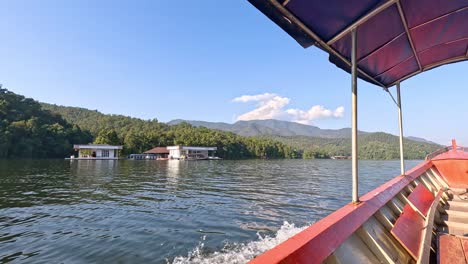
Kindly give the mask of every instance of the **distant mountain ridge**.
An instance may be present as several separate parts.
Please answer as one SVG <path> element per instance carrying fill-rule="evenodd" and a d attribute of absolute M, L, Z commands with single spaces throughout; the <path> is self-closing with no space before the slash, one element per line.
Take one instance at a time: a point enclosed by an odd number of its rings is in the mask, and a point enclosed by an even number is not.
<path fill-rule="evenodd" d="M 167 123 L 160 123 L 156 119 L 146 120 L 120 115 L 107 115 L 94 110 L 89 110 L 84 108 L 60 106 L 42 103 L 42 108 L 60 115 L 71 124 L 76 125 L 96 136 L 102 131 L 115 131 L 129 153 L 140 153 L 155 146 L 165 146 L 172 144 L 218 146 L 220 156 L 227 158 L 259 157 L 324 158 L 337 155 L 350 155 L 351 145 L 351 128 L 335 129 L 326 129 L 285 121 L 271 120 L 240 121 L 233 124 L 214 122 L 175 120 Z M 361 159 L 399 159 L 399 140 L 398 136 L 380 132 L 361 132 L 359 139 L 359 154 Z M 405 137 L 405 158 L 410 159 L 422 159 L 428 154 L 442 147 L 437 144 L 429 143 L 423 139 L 416 137 L 416 141 Z M 191 126 L 184 126 L 182 122 L 187 122 Z M 252 136 L 254 137 L 243 137 L 239 135 Z M 207 128 L 196 128 L 201 126 Z"/>
<path fill-rule="evenodd" d="M 201 126 L 209 128 L 232 132 L 244 136 L 274 136 L 287 137 L 300 136 L 335 139 L 338 138 L 351 138 L 351 128 L 331 129 L 322 129 L 318 127 L 309 125 L 286 121 L 270 119 L 264 120 L 238 121 L 232 124 L 220 122 L 213 122 L 177 119 L 169 122 L 166 124 L 173 125 L 185 122 L 195 126 Z M 407 139 L 419 142 L 434 144 L 438 144 L 422 138 L 408 136 Z M 370 132 L 359 131 L 359 135 L 363 135 L 370 134 Z"/>
<path fill-rule="evenodd" d="M 193 121 L 182 120 L 178 119 L 167 123 L 171 126 L 185 122 L 195 126 L 202 126 L 211 129 L 222 130 L 245 136 L 256 136 L 267 138 L 281 142 L 296 149 L 304 150 L 305 155 L 311 152 L 314 157 L 340 156 L 343 155 L 347 156 L 351 155 L 351 128 L 333 129 L 320 129 L 319 127 L 306 125 L 292 122 L 276 120 L 263 120 L 241 121 L 231 124 L 219 122 Z M 382 132 L 367 132 L 359 131 L 359 157 L 363 159 L 394 159 L 399 158 L 399 137 L 397 136 Z M 422 138 L 414 137 L 406 137 L 404 140 L 405 148 L 405 159 L 422 159 L 428 154 L 441 147 L 440 145 Z"/>
<path fill-rule="evenodd" d="M 419 142 L 433 144 L 439 144 L 432 141 L 427 140 L 423 138 L 411 136 L 409 136 L 405 138 L 407 138 L 407 139 Z"/>
<path fill-rule="evenodd" d="M 322 129 L 318 127 L 292 122 L 272 119 L 262 120 L 238 121 L 232 124 L 220 122 L 213 122 L 177 119 L 169 122 L 166 124 L 175 125 L 184 122 L 188 123 L 194 126 L 203 126 L 211 129 L 215 129 L 232 132 L 244 136 L 303 136 L 329 138 L 345 138 L 350 137 L 351 132 L 351 128 L 333 129 Z M 359 134 L 365 134 L 368 132 L 359 131 Z"/>

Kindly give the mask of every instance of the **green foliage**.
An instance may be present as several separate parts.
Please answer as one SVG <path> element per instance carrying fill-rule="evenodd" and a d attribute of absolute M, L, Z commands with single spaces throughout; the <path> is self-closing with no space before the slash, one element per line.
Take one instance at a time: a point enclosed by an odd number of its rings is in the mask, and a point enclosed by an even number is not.
<path fill-rule="evenodd" d="M 314 126 L 301 124 L 293 122 L 272 119 L 260 120 L 238 121 L 232 124 L 217 122 L 213 122 L 190 120 L 185 120 L 177 119 L 169 122 L 168 124 L 173 125 L 186 122 L 194 126 L 203 126 L 208 128 L 231 132 L 243 136 L 304 136 L 328 138 L 343 138 L 350 137 L 351 132 L 351 128 L 335 129 L 337 130 L 329 129 L 321 129 Z M 360 132 L 361 134 L 366 132 Z"/>
<path fill-rule="evenodd" d="M 351 156 L 351 138 L 324 138 L 300 136 L 290 137 L 277 137 L 270 137 L 287 145 L 297 148 L 303 152 L 303 158 L 317 158 L 322 157 L 327 158 L 333 156 Z M 399 137 L 386 133 L 378 132 L 376 133 L 368 133 L 360 135 L 358 139 L 359 144 L 359 159 L 377 159 L 382 160 L 399 159 Z M 440 145 L 424 142 L 420 142 L 408 139 L 404 139 L 405 155 L 405 159 L 424 159 L 426 155 L 440 148 Z"/>
<path fill-rule="evenodd" d="M 98 134 L 93 143 L 96 144 L 103 144 L 116 145 L 120 145 L 121 143 L 119 138 L 117 134 L 114 130 L 101 130 Z"/>
<path fill-rule="evenodd" d="M 305 159 L 321 159 L 330 158 L 330 156 L 324 150 L 320 149 L 315 150 L 309 149 L 305 149 L 304 151 L 303 149 L 302 158 Z"/>
<path fill-rule="evenodd" d="M 4 89 L 0 86 L 0 158 L 62 158 L 70 154 L 73 143 L 88 143 L 92 138 L 90 133 L 83 131 L 77 126 L 71 125 L 58 115 L 42 109 L 40 104 L 32 99 L 21 96 Z"/>
<path fill-rule="evenodd" d="M 49 110 L 62 116 L 69 122 L 77 125 L 86 130 L 91 132 L 95 137 L 95 143 L 119 144 L 123 144 L 124 148 L 124 154 L 137 153 L 141 153 L 157 146 L 183 145 L 198 146 L 212 146 L 217 147 L 217 155 L 222 158 L 229 159 L 256 158 L 295 158 L 300 157 L 299 153 L 291 147 L 276 140 L 266 138 L 248 137 L 243 137 L 230 132 L 225 132 L 204 127 L 195 127 L 185 122 L 180 123 L 176 125 L 168 125 L 163 123 L 159 123 L 156 119 L 150 120 L 144 120 L 118 115 L 106 115 L 99 112 L 75 107 L 68 107 L 46 104 L 42 104 L 43 108 Z"/>
<path fill-rule="evenodd" d="M 347 138 L 329 138 L 298 136 L 243 137 L 231 132 L 225 132 L 200 126 L 196 127 L 184 122 L 172 126 L 154 120 L 145 120 L 119 115 L 106 115 L 99 112 L 77 107 L 67 107 L 40 103 L 0 88 L 0 158 L 18 157 L 23 158 L 61 158 L 67 156 L 72 150 L 72 144 L 85 144 L 91 142 L 102 144 L 124 145 L 124 154 L 140 153 L 157 146 L 181 145 L 202 146 L 214 146 L 218 148 L 217 156 L 228 159 L 253 158 L 327 158 L 338 155 L 351 155 L 351 140 Z M 384 133 L 364 133 L 359 138 L 359 151 L 361 159 L 399 159 L 398 137 Z M 405 140 L 405 159 L 421 159 L 441 146 L 438 145 L 410 140 Z"/>

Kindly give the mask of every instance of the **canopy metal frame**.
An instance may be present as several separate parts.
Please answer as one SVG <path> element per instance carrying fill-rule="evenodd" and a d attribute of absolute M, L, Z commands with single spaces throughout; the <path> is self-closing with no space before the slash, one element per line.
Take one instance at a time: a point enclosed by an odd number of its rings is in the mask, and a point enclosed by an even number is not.
<path fill-rule="evenodd" d="M 271 4 L 281 12 L 285 18 L 286 18 L 290 21 L 295 24 L 316 41 L 318 45 L 319 45 L 328 52 L 338 58 L 349 67 L 352 66 L 350 61 L 349 61 L 343 56 L 319 37 L 319 36 L 303 23 L 299 19 L 276 0 L 269 0 Z M 385 85 L 369 75 L 368 73 L 357 67 L 357 71 L 364 76 L 369 79 L 383 88 L 387 88 Z"/>
<path fill-rule="evenodd" d="M 404 155 L 403 136 L 403 129 L 402 110 L 401 96 L 400 89 L 400 83 L 397 83 L 396 85 L 397 97 L 398 105 L 399 125 L 399 131 L 400 155 L 400 159 L 401 175 L 405 175 L 405 168 Z"/>
<path fill-rule="evenodd" d="M 338 33 L 328 41 L 325 41 L 286 8 L 286 7 L 290 0 L 286 0 L 281 3 L 277 0 L 268 0 L 286 19 L 297 26 L 316 42 L 315 45 L 320 47 L 343 62 L 349 67 L 352 67 L 352 62 L 347 59 L 331 46 L 333 44 L 376 15 L 380 13 L 395 4 L 398 10 L 400 18 L 405 30 L 402 34 L 406 34 L 414 57 L 418 65 L 419 69 L 394 81 L 386 86 L 375 78 L 398 66 L 406 61 L 406 60 L 399 63 L 382 73 L 373 77 L 373 76 L 361 68 L 357 67 L 357 72 L 384 89 L 394 86 L 411 77 L 420 73 L 445 64 L 467 60 L 468 60 L 468 49 L 466 55 L 445 60 L 423 67 L 415 47 L 405 15 L 401 5 L 400 0 L 388 0 L 361 17 Z M 468 9 L 468 7 L 462 7 L 432 19 L 422 24 L 415 27 L 416 28 L 461 11 Z M 378 50 L 392 41 L 393 39 L 376 49 Z M 451 42 L 441 43 L 440 45 L 447 44 Z M 412 57 L 406 58 L 411 60 Z"/>
<path fill-rule="evenodd" d="M 352 203 L 359 203 L 358 186 L 358 128 L 358 107 L 357 98 L 358 100 L 357 91 L 357 81 L 358 83 L 357 74 L 357 30 L 353 29 L 351 32 L 352 39 L 351 43 L 352 47 L 351 52 L 351 71 L 352 105 Z"/>
<path fill-rule="evenodd" d="M 324 50 L 342 62 L 350 69 L 351 75 L 352 105 L 352 195 L 352 203 L 359 203 L 358 186 L 358 97 L 357 89 L 358 75 L 371 82 L 383 88 L 389 95 L 398 108 L 399 130 L 400 159 L 401 175 L 405 175 L 402 107 L 401 98 L 400 83 L 405 80 L 420 73 L 442 65 L 461 61 L 468 60 L 468 47 L 464 55 L 455 57 L 425 65 L 421 63 L 420 55 L 425 52 L 437 46 L 451 44 L 458 41 L 468 40 L 468 37 L 449 41 L 445 43 L 440 43 L 418 52 L 415 46 L 413 38 L 411 34 L 407 19 L 400 0 L 388 0 L 382 3 L 337 33 L 327 41 L 323 39 L 291 12 L 286 7 L 291 0 L 266 0 L 272 7 L 276 8 L 286 21 L 297 27 L 312 40 L 314 45 Z M 358 27 L 362 25 L 370 19 L 394 5 L 397 7 L 399 17 L 405 30 L 393 38 L 362 57 L 358 60 L 357 56 L 358 38 Z M 407 36 L 412 55 L 374 76 L 370 73 L 358 67 L 360 62 L 379 51 L 403 35 Z M 400 77 L 390 83 L 383 84 L 378 78 L 412 59 L 416 61 L 418 67 L 415 71 Z M 349 34 L 351 35 L 351 55 L 349 60 L 343 55 L 331 46 Z M 468 7 L 465 6 L 441 15 L 414 27 L 411 30 L 425 25 L 455 13 L 468 9 Z M 388 88 L 396 85 L 397 101 Z M 304 46 L 310 46 L 310 42 Z"/>
<path fill-rule="evenodd" d="M 424 70 L 411 73 L 391 83 L 388 87 L 390 87 L 394 86 L 398 83 L 400 83 L 424 71 L 428 71 L 429 70 L 443 65 L 452 63 L 457 62 L 468 60 L 468 51 L 467 54 L 465 56 L 461 56 L 452 58 L 438 62 L 434 63 L 423 68 L 423 69 Z"/>
<path fill-rule="evenodd" d="M 358 106 L 357 98 L 358 100 L 357 85 L 358 81 L 357 74 L 357 49 L 358 41 L 357 30 L 353 29 L 351 32 L 351 79 L 352 101 L 352 172 L 352 203 L 356 204 L 360 202 L 359 197 L 359 186 L 358 182 L 359 178 L 358 167 Z M 403 129 L 402 108 L 400 88 L 400 83 L 396 83 L 397 98 L 397 102 L 387 88 L 386 90 L 398 107 L 399 125 L 399 136 L 400 158 L 400 163 L 401 175 L 405 175 L 404 149 L 403 134 Z"/>
<path fill-rule="evenodd" d="M 420 71 L 424 70 L 423 69 L 417 52 L 414 45 L 411 34 L 410 33 L 408 25 L 407 20 L 404 13 L 399 0 L 396 2 L 399 14 L 400 17 L 410 44 L 413 53 L 418 65 Z"/>
<path fill-rule="evenodd" d="M 350 33 L 351 31 L 367 21 L 371 18 L 379 13 L 397 2 L 399 0 L 389 0 L 378 7 L 371 11 L 366 15 L 362 17 L 353 23 L 333 37 L 332 39 L 327 42 L 327 45 L 331 46 L 333 44 L 343 37 Z"/>

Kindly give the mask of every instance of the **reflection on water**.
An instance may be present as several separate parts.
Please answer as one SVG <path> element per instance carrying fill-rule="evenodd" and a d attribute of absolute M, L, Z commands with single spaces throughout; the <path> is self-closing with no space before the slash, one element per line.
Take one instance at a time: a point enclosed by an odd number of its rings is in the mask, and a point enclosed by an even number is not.
<path fill-rule="evenodd" d="M 350 160 L 276 160 L 220 161 L 124 161 L 100 160 L 96 161 L 30 160 L 0 162 L 0 262 L 16 261 L 31 262 L 124 262 L 150 262 L 203 263 L 224 262 L 231 257 L 231 262 L 243 263 L 249 257 L 272 246 L 298 231 L 304 226 L 324 217 L 350 200 Z M 360 194 L 365 193 L 399 173 L 399 161 L 362 161 L 360 165 L 361 179 Z M 408 162 L 411 167 L 418 162 Z"/>

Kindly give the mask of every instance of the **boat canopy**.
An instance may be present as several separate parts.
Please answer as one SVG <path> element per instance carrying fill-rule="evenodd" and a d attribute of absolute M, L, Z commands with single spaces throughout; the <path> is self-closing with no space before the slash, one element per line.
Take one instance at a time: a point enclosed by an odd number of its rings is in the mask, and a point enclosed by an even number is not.
<path fill-rule="evenodd" d="M 380 86 L 386 88 L 390 87 L 417 74 L 445 64 L 468 60 L 468 0 L 362 0 L 356 1 L 340 0 L 248 0 L 256 7 L 284 30 L 305 48 L 315 45 L 329 54 L 329 60 L 340 68 L 351 72 L 351 32 L 355 29 L 357 40 L 357 70 L 359 78 Z"/>

